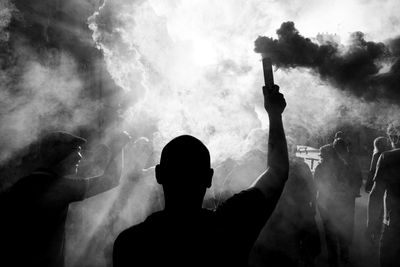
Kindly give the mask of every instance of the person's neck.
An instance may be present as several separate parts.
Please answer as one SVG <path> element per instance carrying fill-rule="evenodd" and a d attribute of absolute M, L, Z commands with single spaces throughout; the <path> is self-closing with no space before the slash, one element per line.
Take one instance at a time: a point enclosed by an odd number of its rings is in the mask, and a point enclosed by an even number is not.
<path fill-rule="evenodd" d="M 197 206 L 193 207 L 194 206 L 180 205 L 169 205 L 166 203 L 164 210 L 166 213 L 175 215 L 180 216 L 192 216 L 190 215 L 198 214 L 202 209 L 202 207 L 201 206 Z"/>

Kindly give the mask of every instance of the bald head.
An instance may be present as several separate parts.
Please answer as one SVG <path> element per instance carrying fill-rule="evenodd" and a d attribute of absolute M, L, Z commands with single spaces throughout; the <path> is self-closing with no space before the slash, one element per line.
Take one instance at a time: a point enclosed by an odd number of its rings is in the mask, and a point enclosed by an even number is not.
<path fill-rule="evenodd" d="M 161 154 L 160 165 L 173 168 L 174 167 L 179 167 L 181 168 L 187 166 L 202 168 L 210 168 L 210 154 L 206 146 L 198 139 L 192 136 L 188 135 L 183 135 L 175 138 L 168 143 L 163 149 Z"/>
<path fill-rule="evenodd" d="M 212 182 L 213 171 L 210 167 L 210 154 L 206 146 L 199 140 L 193 136 L 183 135 L 175 138 L 168 143 L 163 149 L 161 155 L 160 164 L 156 166 L 156 176 L 158 183 L 163 186 L 166 205 L 173 209 L 184 205 L 189 209 L 201 207 L 206 189 L 210 187 Z M 182 204 L 182 199 L 185 199 L 184 204 Z"/>

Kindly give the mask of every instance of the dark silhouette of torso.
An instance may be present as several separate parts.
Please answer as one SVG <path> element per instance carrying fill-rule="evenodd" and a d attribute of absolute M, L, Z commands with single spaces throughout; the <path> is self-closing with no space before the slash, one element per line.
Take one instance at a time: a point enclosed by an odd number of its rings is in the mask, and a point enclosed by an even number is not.
<path fill-rule="evenodd" d="M 376 180 L 380 180 L 385 183 L 386 193 L 386 210 L 389 221 L 391 227 L 395 227 L 400 230 L 400 149 L 396 149 L 382 153 L 381 158 L 379 164 L 379 169 L 375 178 Z"/>
<path fill-rule="evenodd" d="M 249 254 L 252 247 L 267 219 L 265 211 L 267 203 L 262 193 L 255 189 L 249 189 L 233 196 L 215 210 L 202 209 L 195 212 L 178 214 L 171 214 L 164 210 L 151 215 L 145 221 L 122 232 L 117 239 L 114 246 L 114 267 L 125 266 L 246 266 Z"/>
<path fill-rule="evenodd" d="M 292 158 L 290 162 L 290 166 L 289 177 L 279 201 L 273 213 L 261 233 L 256 245 L 255 254 L 255 261 L 259 261 L 268 266 L 299 266 L 301 261 L 312 262 L 319 253 L 320 249 L 319 235 L 316 223 L 314 218 L 315 214 L 315 203 L 316 193 L 312 174 L 309 168 L 302 159 Z"/>
<path fill-rule="evenodd" d="M 4 212 L 6 216 L 2 223 L 3 238 L 2 242 L 6 258 L 10 266 L 63 266 L 64 262 L 63 252 L 64 252 L 65 223 L 68 212 L 68 207 L 71 202 L 78 201 L 84 199 L 86 186 L 84 181 L 62 178 L 47 170 L 43 169 L 35 172 L 19 180 L 7 194 L 6 201 L 7 208 Z"/>

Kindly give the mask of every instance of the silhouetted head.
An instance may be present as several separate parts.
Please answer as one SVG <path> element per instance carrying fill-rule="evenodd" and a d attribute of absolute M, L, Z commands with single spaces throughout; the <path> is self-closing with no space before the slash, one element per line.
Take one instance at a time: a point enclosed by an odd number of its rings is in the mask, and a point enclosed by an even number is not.
<path fill-rule="evenodd" d="M 385 151 L 390 150 L 390 146 L 388 138 L 384 137 L 378 137 L 374 140 L 373 145 L 374 143 L 374 153 L 381 153 Z"/>
<path fill-rule="evenodd" d="M 163 186 L 166 209 L 173 209 L 182 207 L 192 209 L 201 208 L 206 189 L 211 186 L 213 171 L 210 166 L 210 154 L 206 146 L 199 140 L 193 136 L 183 135 L 173 139 L 162 150 L 160 162 L 156 167 L 156 176 L 158 183 Z"/>
<path fill-rule="evenodd" d="M 396 148 L 400 148 L 400 122 L 394 122 L 389 125 L 387 129 L 387 134 L 390 140 L 392 148 L 394 149 Z"/>
<path fill-rule="evenodd" d="M 334 140 L 333 145 L 334 148 L 339 155 L 344 156 L 348 153 L 347 143 L 341 138 L 338 138 Z"/>
<path fill-rule="evenodd" d="M 340 138 L 344 139 L 344 133 L 341 131 L 339 131 L 335 133 L 335 135 L 334 139 Z"/>
<path fill-rule="evenodd" d="M 332 144 L 328 144 L 321 147 L 320 148 L 320 154 L 322 161 L 328 161 L 333 160 L 337 158 L 337 155 L 335 150 Z"/>
<path fill-rule="evenodd" d="M 70 134 L 70 133 L 58 131 L 59 132 L 52 132 L 42 137 L 39 144 L 39 155 L 42 167 L 45 167 L 51 169 L 56 172 L 62 174 L 71 174 L 76 172 L 80 159 L 82 158 L 80 153 L 81 147 L 86 141 L 86 140 L 80 137 Z"/>

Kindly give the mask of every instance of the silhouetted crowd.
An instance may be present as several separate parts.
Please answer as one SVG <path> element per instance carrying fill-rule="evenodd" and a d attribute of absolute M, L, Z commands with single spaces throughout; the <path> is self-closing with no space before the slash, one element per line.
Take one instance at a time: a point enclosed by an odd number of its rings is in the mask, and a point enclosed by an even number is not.
<path fill-rule="evenodd" d="M 169 142 L 162 150 L 159 162 L 155 168 L 155 178 L 162 187 L 164 196 L 162 209 L 148 216 L 146 220 L 121 232 L 114 242 L 112 256 L 113 266 L 249 266 L 249 255 L 254 253 L 270 266 L 317 266 L 316 260 L 326 246 L 328 266 L 355 266 L 350 251 L 354 235 L 356 199 L 360 197 L 363 180 L 360 164 L 352 150 L 351 143 L 344 132 L 336 133 L 334 141 L 319 148 L 321 161 L 313 172 L 303 159 L 296 157 L 296 144 L 286 141 L 282 120 L 282 114 L 287 104 L 277 85 L 263 88 L 264 104 L 269 120 L 268 155 L 265 163 L 266 169 L 250 187 L 226 199 L 214 209 L 206 209 L 203 205 L 206 190 L 211 187 L 214 171 L 211 167 L 210 153 L 205 145 L 198 139 L 189 135 L 178 136 Z M 32 155 L 28 156 L 29 165 L 32 170 L 0 195 L 0 262 L 1 266 L 64 266 L 65 223 L 68 213 L 69 204 L 100 194 L 118 186 L 123 166 L 123 149 L 132 140 L 128 133 L 115 134 L 106 145 L 100 145 L 93 151 L 92 159 L 80 165 L 81 149 L 87 140 L 70 133 L 58 131 L 45 134 L 32 148 Z M 365 235 L 379 252 L 380 266 L 400 266 L 400 149 L 400 127 L 394 124 L 387 128 L 388 137 L 379 137 L 374 140 L 374 149 L 365 188 L 369 195 L 367 228 Z M 145 154 L 135 162 L 130 163 L 142 169 L 149 156 Z"/>

